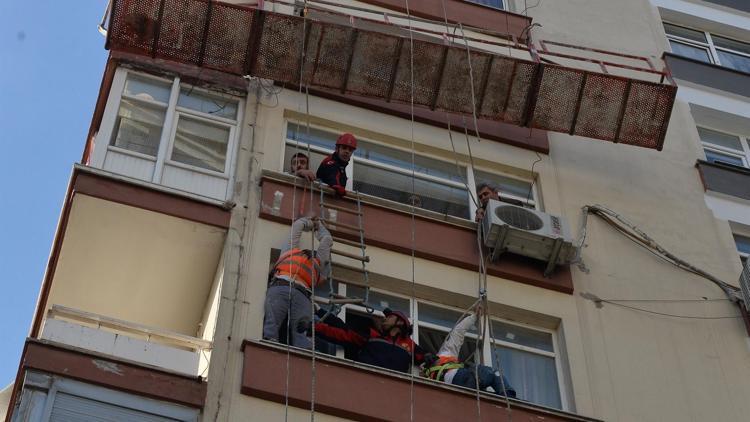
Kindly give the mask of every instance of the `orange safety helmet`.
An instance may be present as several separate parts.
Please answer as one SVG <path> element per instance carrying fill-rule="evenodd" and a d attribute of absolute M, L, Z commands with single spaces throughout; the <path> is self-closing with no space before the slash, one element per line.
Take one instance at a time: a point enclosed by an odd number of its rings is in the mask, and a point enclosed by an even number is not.
<path fill-rule="evenodd" d="M 356 150 L 357 146 L 357 140 L 353 134 L 349 133 L 345 133 L 341 135 L 340 135 L 337 140 L 335 145 L 337 146 L 341 145 L 345 145 L 350 147 Z"/>

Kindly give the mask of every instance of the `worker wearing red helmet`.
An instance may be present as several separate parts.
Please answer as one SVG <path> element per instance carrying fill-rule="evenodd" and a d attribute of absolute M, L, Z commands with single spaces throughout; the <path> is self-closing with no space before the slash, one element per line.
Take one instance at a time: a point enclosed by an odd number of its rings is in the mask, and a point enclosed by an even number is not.
<path fill-rule="evenodd" d="M 354 349 L 356 353 L 355 361 L 401 372 L 408 373 L 413 363 L 417 365 L 423 362 L 424 352 L 410 337 L 412 330 L 412 326 L 406 314 L 400 311 L 393 311 L 387 308 L 383 310 L 384 317 L 376 320 L 374 326 L 369 328 L 369 333 L 358 333 L 351 329 L 341 320 L 331 315 L 326 319 L 329 323 L 321 322 L 315 323 L 315 334 L 324 340 Z"/>
<path fill-rule="evenodd" d="M 346 168 L 357 146 L 357 141 L 353 134 L 349 133 L 345 133 L 338 137 L 336 143 L 335 152 L 323 160 L 318 168 L 316 175 L 322 182 L 328 185 L 336 191 L 337 195 L 342 196 L 346 196 L 346 187 L 347 181 Z"/>

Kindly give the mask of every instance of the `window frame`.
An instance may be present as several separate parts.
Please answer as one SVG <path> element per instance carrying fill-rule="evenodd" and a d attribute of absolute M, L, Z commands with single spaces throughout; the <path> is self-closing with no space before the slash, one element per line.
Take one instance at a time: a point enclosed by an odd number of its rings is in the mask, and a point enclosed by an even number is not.
<path fill-rule="evenodd" d="M 502 6 L 498 7 L 494 6 L 481 3 L 480 3 L 476 0 L 462 0 L 465 2 L 470 3 L 481 6 L 490 8 L 496 10 L 500 10 L 504 11 L 509 12 L 508 7 L 506 0 L 499 0 Z"/>
<path fill-rule="evenodd" d="M 740 260 L 744 264 L 750 257 L 750 253 L 740 251 L 738 247 L 737 249 L 738 243 L 736 238 L 739 237 L 746 239 L 750 242 L 750 234 L 738 231 L 733 231 L 732 233 L 735 244 Z"/>
<path fill-rule="evenodd" d="M 741 159 L 743 163 L 742 167 L 746 168 L 750 168 L 750 136 L 745 136 L 730 132 L 707 125 L 697 125 L 695 129 L 700 128 L 720 133 L 726 135 L 736 137 L 739 139 L 741 150 L 739 150 L 715 144 L 705 141 L 699 137 L 700 142 L 704 152 L 704 158 L 708 161 L 705 152 L 707 150 Z M 725 163 L 729 165 L 735 165 L 730 163 Z"/>
<path fill-rule="evenodd" d="M 53 376 L 51 384 L 46 396 L 40 420 L 49 421 L 52 413 L 57 393 L 62 393 L 100 402 L 108 405 L 121 407 L 162 417 L 188 422 L 196 422 L 199 417 L 199 412 L 191 408 L 146 397 L 78 381 Z"/>
<path fill-rule="evenodd" d="M 477 198 L 475 172 L 480 172 L 517 180 L 531 184 L 531 195 L 529 199 L 509 193 L 503 193 L 499 196 L 523 203 L 525 207 L 541 211 L 538 186 L 538 175 L 535 180 L 531 179 L 524 179 L 517 176 L 480 167 L 472 166 L 472 163 L 458 160 L 458 165 L 463 173 L 460 177 L 465 183 L 458 181 L 450 180 L 414 171 L 415 178 L 459 189 L 469 189 L 468 196 L 469 218 L 454 217 L 472 221 L 477 208 L 474 202 Z M 285 151 L 286 147 L 296 147 L 299 151 L 304 153 L 308 151 L 326 155 L 332 154 L 334 150 L 307 143 L 302 140 L 291 139 L 289 135 L 289 125 L 298 125 L 298 129 L 308 126 L 293 119 L 285 119 L 284 130 L 284 137 L 279 165 L 282 172 L 286 164 L 286 156 Z M 411 177 L 412 171 L 400 167 L 353 155 L 350 164 L 346 167 L 347 183 L 346 190 L 353 190 L 354 170 L 358 162 L 365 165 Z M 412 153 L 403 148 L 363 137 L 358 137 L 359 140 L 372 144 L 407 153 Z M 455 161 L 451 162 L 442 157 L 437 157 L 423 153 L 418 153 L 422 157 L 443 162 L 448 165 L 455 166 Z M 319 125 L 310 124 L 310 128 L 332 133 L 332 128 Z"/>
<path fill-rule="evenodd" d="M 667 21 L 663 21 L 663 23 L 703 33 L 707 42 L 702 42 L 686 38 L 676 35 L 668 34 L 665 27 L 665 34 L 667 39 L 670 43 L 670 51 L 672 51 L 671 43 L 672 41 L 707 50 L 710 63 L 747 74 L 744 70 L 738 69 L 722 64 L 718 51 L 721 51 L 742 56 L 750 60 L 750 53 L 743 52 L 724 47 L 717 46 L 714 42 L 711 33 L 707 31 Z M 714 34 L 714 35 L 734 41 L 743 44 L 747 44 L 750 49 L 750 43 L 722 35 Z"/>
<path fill-rule="evenodd" d="M 148 160 L 154 162 L 154 170 L 149 183 L 161 184 L 166 165 L 197 173 L 227 180 L 227 197 L 231 197 L 233 189 L 232 179 L 236 168 L 237 153 L 241 132 L 241 124 L 244 114 L 244 100 L 239 97 L 194 86 L 182 82 L 178 75 L 171 79 L 128 68 L 121 67 L 116 70 L 106 107 L 106 113 L 96 137 L 96 143 L 90 164 L 94 167 L 103 168 L 108 150 L 140 159 Z M 173 151 L 178 120 L 181 116 L 204 121 L 214 125 L 229 127 L 230 131 L 224 162 L 224 171 L 220 172 L 170 159 Z M 124 99 L 160 108 L 165 114 L 156 155 L 153 156 L 111 144 L 116 137 L 115 124 L 123 98 Z M 221 98 L 236 104 L 237 112 L 235 120 L 176 105 L 183 87 L 213 98 Z M 132 96 L 125 93 L 125 86 L 130 75 L 138 79 L 169 85 L 168 103 Z"/>
<path fill-rule="evenodd" d="M 489 335 L 491 326 L 484 326 L 483 334 L 487 340 L 482 345 L 482 357 L 485 363 L 494 368 L 494 362 L 493 344 L 508 348 L 551 358 L 554 360 L 561 406 L 561 410 L 570 411 L 569 398 L 562 360 L 564 356 L 560 348 L 560 340 L 558 336 L 558 331 L 521 322 L 513 321 L 492 315 L 491 322 L 497 322 L 530 330 L 551 334 L 553 352 L 521 345 L 493 338 Z M 412 297 L 382 289 L 371 287 L 370 290 L 382 294 L 409 301 L 410 318 L 413 324 L 413 330 L 411 338 L 418 343 L 420 325 L 432 330 L 443 331 L 448 335 L 453 328 L 419 320 L 420 303 L 461 314 L 466 311 L 451 306 L 416 297 Z M 348 309 L 368 316 L 366 309 L 362 306 L 354 304 L 348 304 L 341 307 L 337 316 L 345 322 Z M 346 282 L 339 282 L 338 287 L 338 294 L 346 296 Z M 471 338 L 479 342 L 481 335 L 467 332 L 466 337 Z M 336 356 L 340 358 L 344 358 L 343 350 L 339 347 Z M 372 315 L 383 316 L 381 311 L 375 310 Z"/>

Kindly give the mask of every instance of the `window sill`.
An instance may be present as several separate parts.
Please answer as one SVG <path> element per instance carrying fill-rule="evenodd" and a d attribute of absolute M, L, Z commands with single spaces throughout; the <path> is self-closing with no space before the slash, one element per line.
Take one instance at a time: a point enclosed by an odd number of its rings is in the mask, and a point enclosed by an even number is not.
<path fill-rule="evenodd" d="M 447 414 L 471 416 L 476 414 L 477 404 L 476 391 L 407 375 L 401 373 L 316 353 L 316 383 L 326 387 L 316 390 L 315 407 L 318 411 L 335 416 L 360 420 L 408 420 L 411 406 L 419 420 L 443 420 Z M 242 347 L 244 358 L 241 388 L 243 394 L 283 404 L 288 396 L 290 405 L 309 410 L 311 393 L 311 352 L 264 341 L 244 340 Z M 520 420 L 573 421 L 595 422 L 594 419 L 513 399 L 509 399 L 486 393 L 480 393 L 481 414 L 489 420 L 509 420 L 507 405 L 509 400 L 513 419 Z M 295 377 L 292 387 L 285 389 L 287 353 L 289 357 L 289 370 Z M 361 390 L 367 385 L 367 400 L 361 400 Z M 413 401 L 408 400 L 413 392 Z"/>
<path fill-rule="evenodd" d="M 365 237 L 366 244 L 405 254 L 412 254 L 412 238 L 404 233 L 411 233 L 412 225 L 415 231 L 414 253 L 417 257 L 473 271 L 478 271 L 479 254 L 476 238 L 477 225 L 471 221 L 414 208 L 415 218 L 412 222 L 412 207 L 379 198 L 362 195 Z M 500 261 L 487 266 L 489 275 L 569 294 L 573 293 L 572 273 L 569 266 L 559 266 L 548 279 L 543 276 L 545 262 L 507 253 L 502 256 Z M 264 171 L 262 182 L 262 201 L 259 217 L 284 224 L 292 224 L 292 198 L 295 194 L 301 196 L 305 185 L 292 175 Z M 329 203 L 341 206 L 356 207 L 353 199 L 326 198 Z M 339 213 L 337 222 L 357 226 L 356 217 Z M 280 209 L 272 210 L 276 190 L 285 194 Z M 358 241 L 352 233 L 332 230 L 338 236 Z M 312 206 L 317 209 L 319 199 L 315 197 Z M 330 189 L 324 188 L 327 193 L 333 193 Z"/>

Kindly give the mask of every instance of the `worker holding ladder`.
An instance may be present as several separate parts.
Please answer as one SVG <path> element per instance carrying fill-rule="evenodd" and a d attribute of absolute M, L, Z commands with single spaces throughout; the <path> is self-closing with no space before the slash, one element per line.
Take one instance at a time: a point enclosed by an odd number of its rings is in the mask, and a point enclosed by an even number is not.
<path fill-rule="evenodd" d="M 333 241 L 328 229 L 316 218 L 303 217 L 293 222 L 289 245 L 283 249 L 280 256 L 269 275 L 269 285 L 266 293 L 263 338 L 279 342 L 279 329 L 288 316 L 288 327 L 296 327 L 300 320 L 304 319 L 310 314 L 312 289 L 325 281 L 329 270 L 330 253 Z M 293 329 L 289 331 L 289 345 L 309 349 L 313 346 L 309 337 Z M 314 230 L 318 243 L 317 251 L 300 248 L 300 240 L 303 232 L 309 232 Z"/>

